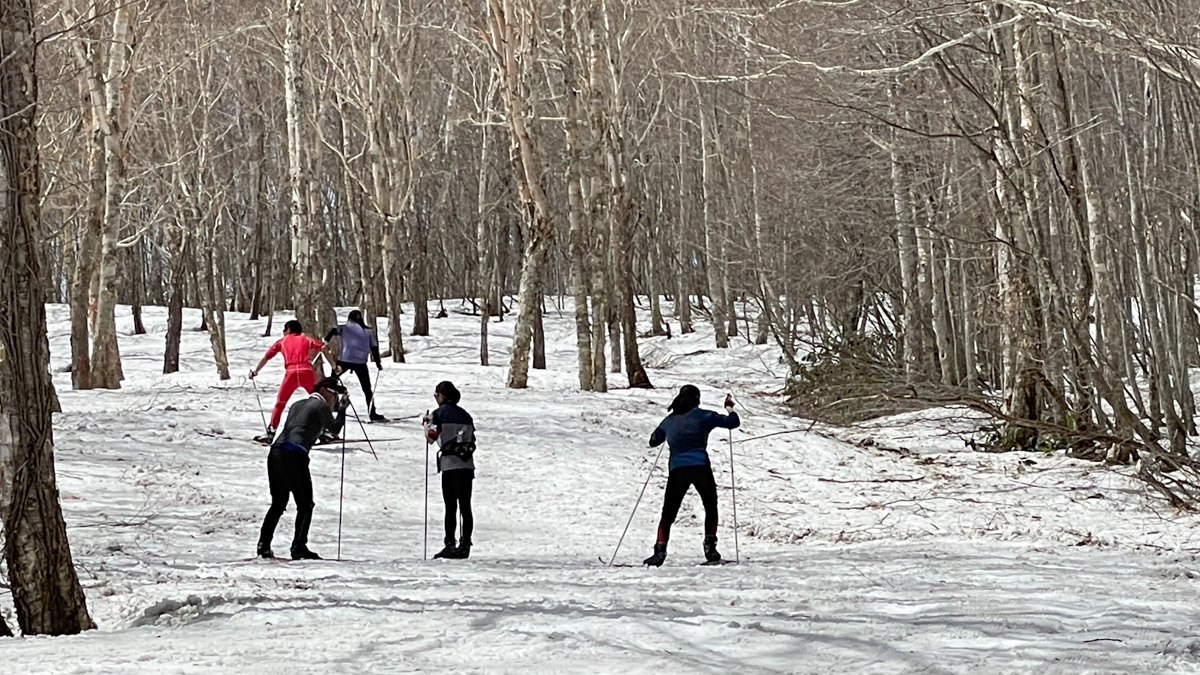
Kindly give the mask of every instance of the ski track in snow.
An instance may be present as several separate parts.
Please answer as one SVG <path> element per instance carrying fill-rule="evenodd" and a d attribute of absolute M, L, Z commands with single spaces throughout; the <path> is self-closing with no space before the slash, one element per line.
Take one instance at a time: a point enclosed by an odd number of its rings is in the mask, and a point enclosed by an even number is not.
<path fill-rule="evenodd" d="M 67 638 L 31 638 L 3 643 L 3 673 L 608 673 L 993 673 L 1200 672 L 1197 516 L 1174 513 L 1124 472 L 1051 455 L 968 453 L 961 440 L 977 421 L 956 409 L 910 413 L 838 431 L 789 417 L 779 403 L 784 368 L 770 345 L 712 349 L 711 331 L 641 342 L 654 390 L 624 390 L 625 376 L 611 373 L 607 395 L 577 392 L 573 320 L 568 310 L 546 315 L 549 371 L 532 371 L 526 391 L 504 388 L 512 320 L 490 324 L 492 367 L 478 366 L 478 318 L 454 313 L 431 321 L 431 338 L 405 336 L 409 364 L 386 363 L 380 381 L 379 410 L 392 417 L 418 415 L 433 406 L 432 389 L 442 379 L 454 380 L 478 426 L 475 544 L 470 561 L 421 560 L 425 449 L 416 419 L 367 427 L 379 460 L 362 444 L 346 446 L 342 562 L 249 561 L 267 504 L 265 449 L 246 440 L 263 427 L 254 388 L 244 376 L 274 338 L 260 337 L 265 322 L 227 313 L 232 380 L 217 380 L 206 333 L 184 330 L 180 374 L 160 375 L 166 310 L 146 308 L 148 335 L 134 336 L 128 306 L 117 311 L 126 381 L 121 391 L 73 392 L 62 368 L 70 361 L 67 308 L 48 305 L 52 361 L 64 411 L 54 420 L 59 486 L 76 562 L 99 630 Z M 694 491 L 684 502 L 664 568 L 604 567 L 596 558 L 609 559 L 656 453 L 645 443 L 678 385 L 699 384 L 710 408 L 730 389 L 739 398 L 744 427 L 734 431 L 741 565 L 700 567 L 703 511 Z M 314 449 L 311 466 L 317 502 L 310 544 L 325 557 L 335 556 L 341 446 Z M 667 473 L 660 464 L 615 562 L 635 565 L 650 552 Z M 721 492 L 721 551 L 733 558 L 728 436 L 718 429 L 709 442 Z M 440 548 L 442 508 L 438 476 L 429 476 L 429 554 Z M 283 371 L 276 358 L 258 380 L 262 405 L 270 407 Z M 286 553 L 294 513 L 289 507 L 276 534 L 275 549 Z M 347 382 L 359 412 L 366 409 L 356 381 Z M 364 431 L 350 421 L 345 436 L 360 439 Z M 188 310 L 184 326 L 198 325 L 199 312 Z"/>

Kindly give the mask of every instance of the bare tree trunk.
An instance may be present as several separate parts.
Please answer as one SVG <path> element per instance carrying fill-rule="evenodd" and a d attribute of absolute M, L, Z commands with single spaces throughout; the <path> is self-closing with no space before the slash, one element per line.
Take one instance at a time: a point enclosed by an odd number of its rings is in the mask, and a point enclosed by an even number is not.
<path fill-rule="evenodd" d="M 125 196 L 126 156 L 125 145 L 129 131 L 132 71 L 131 64 L 135 35 L 131 29 L 136 14 L 136 4 L 121 4 L 113 10 L 113 33 L 104 85 L 105 104 L 104 108 L 105 198 L 99 269 L 99 290 L 92 358 L 92 385 L 101 388 L 118 389 L 123 376 L 116 334 L 115 315 L 118 274 L 117 257 L 123 219 L 122 204 Z"/>
<path fill-rule="evenodd" d="M 712 207 L 715 197 L 712 186 L 714 178 L 711 156 L 712 151 L 709 146 L 711 127 L 701 96 L 700 117 L 700 125 L 702 164 L 702 221 L 705 246 L 705 265 L 707 276 L 708 294 L 711 300 L 712 323 L 714 328 L 716 347 L 726 349 L 729 345 L 727 330 L 724 297 L 724 286 L 721 273 L 722 259 L 722 232 L 718 231 L 718 226 L 712 215 Z M 699 85 L 697 85 L 697 94 L 699 97 Z"/>
<path fill-rule="evenodd" d="M 606 324 L 608 331 L 608 342 L 610 349 L 609 361 L 610 365 L 609 373 L 618 373 L 622 372 L 622 351 L 621 347 L 622 337 L 620 321 L 615 308 L 610 303 Z"/>
<path fill-rule="evenodd" d="M 647 290 L 650 296 L 651 316 L 651 334 L 655 336 L 666 335 L 669 328 L 664 324 L 661 303 L 664 292 L 660 285 L 660 275 L 657 261 L 662 259 L 662 250 L 659 232 L 655 229 L 650 233 L 651 250 L 647 255 L 645 260 L 647 280 Z M 660 200 L 662 196 L 660 192 Z"/>
<path fill-rule="evenodd" d="M 949 241 L 950 256 L 958 261 L 959 275 L 961 308 L 959 309 L 961 322 L 961 350 L 964 356 L 964 363 L 965 371 L 962 386 L 969 391 L 974 392 L 979 391 L 980 379 L 980 374 L 976 356 L 977 350 L 975 328 L 976 320 L 971 303 L 972 298 L 968 262 L 957 254 L 957 242 Z"/>
<path fill-rule="evenodd" d="M 428 235 L 424 216 L 413 213 L 410 220 L 412 237 L 411 264 L 412 274 L 410 278 L 410 285 L 414 307 L 412 336 L 429 336 L 429 313 L 428 309 L 429 291 L 428 251 Z"/>
<path fill-rule="evenodd" d="M 274 314 L 283 285 L 279 279 L 280 271 L 284 266 L 281 261 L 283 254 L 281 245 L 272 249 L 268 270 L 271 280 L 269 284 L 265 312 L 267 322 L 262 337 L 270 337 L 273 333 Z"/>
<path fill-rule="evenodd" d="M 216 366 L 220 380 L 230 380 L 229 364 L 226 349 L 223 292 L 224 284 L 221 282 L 214 257 L 215 242 L 223 236 L 221 225 L 222 217 L 218 208 L 217 222 L 214 226 L 211 240 L 214 244 L 207 247 L 203 257 L 204 268 L 203 277 L 203 307 Z"/>
<path fill-rule="evenodd" d="M 1004 368 L 1004 412 L 1008 417 L 1007 444 L 1012 448 L 1029 448 L 1039 436 L 1035 429 L 1020 422 L 1040 420 L 1042 407 L 1039 385 L 1040 348 L 1037 289 L 1031 278 L 1027 213 L 1023 189 L 1028 166 L 1016 149 L 1021 127 L 1015 99 L 1020 97 L 1019 83 L 1013 69 L 1025 66 L 1014 61 L 1012 51 L 1016 38 L 1010 30 L 993 31 L 997 54 L 1001 54 L 996 73 L 996 106 L 1003 132 L 997 135 L 992 147 L 997 161 L 995 189 L 1001 211 L 996 221 L 996 263 L 1003 320 Z"/>
<path fill-rule="evenodd" d="M 630 388 L 653 388 L 641 360 L 637 342 L 636 315 L 633 294 L 633 267 L 634 247 L 632 221 L 633 209 L 629 186 L 629 164 L 626 145 L 626 117 L 623 70 L 624 64 L 617 31 L 612 26 L 613 19 L 606 2 L 602 2 L 606 32 L 604 60 L 608 67 L 610 93 L 608 121 L 604 136 L 611 202 L 609 211 L 612 236 L 611 246 L 618 253 L 612 257 L 616 306 L 616 318 L 621 328 L 624 362 Z"/>
<path fill-rule="evenodd" d="M 94 179 L 97 172 L 100 178 L 99 195 L 95 194 L 95 184 L 89 192 L 88 207 L 83 217 L 85 221 L 76 228 L 81 235 L 70 287 L 71 342 L 72 356 L 72 389 L 92 389 L 89 326 L 90 302 L 90 285 L 97 257 L 98 231 L 102 220 L 103 166 L 99 160 L 100 154 L 93 142 L 89 147 L 89 166 Z M 93 213 L 101 214 L 99 219 L 93 220 Z M 92 206 L 99 207 L 99 211 L 94 211 Z"/>
<path fill-rule="evenodd" d="M 86 140 L 88 169 L 86 205 L 78 227 L 79 237 L 75 268 L 72 277 L 70 293 L 72 365 L 72 384 L 74 389 L 93 389 L 91 370 L 91 344 L 89 324 L 93 316 L 93 286 L 99 254 L 99 242 L 104 220 L 105 189 L 104 140 L 104 102 L 100 55 L 96 27 L 96 9 L 93 5 L 85 16 L 77 16 L 73 0 L 64 0 L 63 20 L 67 27 L 82 23 L 89 39 L 75 39 L 72 44 L 77 66 L 81 74 L 81 95 L 86 96 L 89 102 L 84 106 L 88 123 Z"/>
<path fill-rule="evenodd" d="M 168 308 L 168 319 L 165 343 L 163 374 L 179 372 L 180 346 L 182 329 L 186 264 L 188 235 L 185 228 L 179 226 L 176 233 L 171 239 L 175 244 L 171 253 L 170 269 L 171 273 L 170 296 Z"/>
<path fill-rule="evenodd" d="M 677 227 L 678 237 L 679 258 L 676 273 L 677 288 L 673 311 L 680 324 L 680 334 L 686 334 L 693 332 L 689 278 L 688 271 L 692 264 L 691 240 L 684 224 L 690 219 L 688 206 L 691 202 L 686 190 L 687 164 L 687 141 L 684 122 L 680 118 L 677 145 L 678 188 L 677 195 L 678 223 Z M 680 97 L 680 109 L 683 109 L 683 95 L 681 90 Z"/>
<path fill-rule="evenodd" d="M 573 311 L 576 329 L 577 366 L 580 389 L 591 392 L 595 388 L 592 362 L 591 325 L 589 318 L 589 293 L 587 261 L 588 234 L 586 229 L 580 167 L 584 160 L 580 135 L 582 108 L 579 101 L 580 91 L 586 86 L 579 78 L 581 54 L 577 32 L 577 27 L 572 0 L 562 0 L 563 53 L 561 66 L 565 95 L 566 179 L 569 231 L 570 282 L 574 305 Z"/>
<path fill-rule="evenodd" d="M 382 83 L 383 56 L 379 39 L 372 39 L 369 47 L 364 117 L 371 178 L 371 197 L 375 212 L 380 217 L 380 234 L 382 241 L 380 252 L 383 282 L 382 309 L 389 319 L 388 336 L 393 362 L 405 362 L 402 316 L 403 278 L 401 269 L 399 239 L 412 190 L 411 181 L 401 185 L 394 159 L 388 156 L 385 146 L 389 129 L 383 119 L 384 110 L 389 104 Z M 371 9 L 372 30 L 380 34 L 384 29 L 384 3 L 372 1 Z M 407 133 L 403 128 L 398 133 Z"/>
<path fill-rule="evenodd" d="M 771 329 L 773 317 L 777 315 L 774 306 L 778 301 L 778 297 L 767 291 L 770 285 L 766 280 L 772 273 L 769 267 L 763 235 L 764 220 L 760 201 L 760 183 L 757 158 L 754 141 L 754 111 L 750 79 L 748 76 L 743 85 L 743 93 L 746 103 L 746 129 L 747 159 L 750 169 L 750 189 L 752 220 L 751 241 L 755 265 L 754 270 L 761 302 L 761 310 L 757 322 L 757 333 L 753 344 L 762 345 L 767 344 Z M 794 365 L 794 357 L 789 353 L 785 353 L 784 358 L 791 360 L 789 366 Z M 745 67 L 749 74 L 749 63 Z"/>
<path fill-rule="evenodd" d="M 307 103 L 304 76 L 301 64 L 303 57 L 301 32 L 305 0 L 288 0 L 285 36 L 283 45 L 288 162 L 288 182 L 290 193 L 290 224 L 292 248 L 291 261 L 295 317 L 303 324 L 306 331 L 312 333 L 319 332 L 316 268 L 313 259 L 315 245 L 308 206 L 310 177 L 305 152 L 305 135 L 302 128 Z"/>
<path fill-rule="evenodd" d="M 546 369 L 545 335 L 544 326 L 544 309 L 539 302 L 534 320 L 533 341 L 533 346 L 531 362 L 534 369 L 542 370 Z"/>
<path fill-rule="evenodd" d="M 251 166 L 251 173 L 247 183 L 253 186 L 252 224 L 253 234 L 251 269 L 253 288 L 251 297 L 250 320 L 257 320 L 263 309 L 265 293 L 269 293 L 270 272 L 272 265 L 268 257 L 268 245 L 262 204 L 264 199 L 263 190 L 263 173 L 260 163 L 254 162 Z M 265 133 L 256 130 L 254 140 L 259 156 L 265 155 Z"/>
<path fill-rule="evenodd" d="M 593 391 L 604 392 L 608 391 L 608 373 L 611 313 L 611 245 L 608 229 L 599 225 L 604 215 L 605 190 L 601 181 L 594 175 L 584 180 L 589 221 L 597 225 L 593 227 L 589 263 L 591 270 L 591 335 Z M 589 81 L 592 128 L 599 128 L 602 123 L 595 87 L 596 74 L 594 65 L 590 70 Z M 603 159 L 597 156 L 602 146 L 597 142 L 592 143 L 593 156 L 592 167 L 596 173 L 601 170 Z M 595 44 L 594 30 L 589 36 L 590 48 Z M 613 361 L 619 364 L 619 356 Z M 594 64 L 594 57 L 589 60 Z"/>
<path fill-rule="evenodd" d="M 526 388 L 530 348 L 536 319 L 540 308 L 541 288 L 548 250 L 554 236 L 554 227 L 549 202 L 541 183 L 540 161 L 533 137 L 526 125 L 527 105 L 521 85 L 521 63 L 517 60 L 514 41 L 517 37 L 514 24 L 521 20 L 515 14 L 512 0 L 488 0 L 489 14 L 489 42 L 501 72 L 503 96 L 512 142 L 516 149 L 513 157 L 527 228 L 522 272 L 518 293 L 519 308 L 514 333 L 507 386 L 511 388 Z"/>
<path fill-rule="evenodd" d="M 491 138 L 490 125 L 484 123 L 481 127 L 482 140 L 480 146 L 477 188 L 477 238 L 476 245 L 478 261 L 478 280 L 480 299 L 480 363 L 484 366 L 489 365 L 488 324 L 492 311 L 500 313 L 500 306 L 493 307 L 494 297 L 496 305 L 500 304 L 495 286 L 495 260 L 498 254 L 494 249 L 492 233 L 489 224 L 492 218 L 489 203 L 489 155 Z M 498 82 L 496 70 L 491 69 L 487 91 L 487 100 L 490 104 L 494 99 Z"/>
<path fill-rule="evenodd" d="M 923 264 L 927 271 L 932 317 L 931 324 L 935 342 L 941 384 L 948 386 L 956 386 L 957 380 L 950 324 L 949 305 L 947 298 L 947 288 L 944 282 L 944 267 L 937 241 L 929 227 L 920 227 L 917 231 Z"/>
<path fill-rule="evenodd" d="M 94 628 L 73 563 L 55 479 L 52 416 L 56 401 L 50 373 L 42 260 L 39 158 L 37 131 L 37 73 L 32 1 L 28 0 L 0 0 L 0 270 L 0 367 L 0 516 L 4 531 L 4 553 L 20 630 L 25 635 L 64 635 Z"/>
<path fill-rule="evenodd" d="M 591 368 L 593 380 L 593 391 L 607 392 L 608 357 L 607 352 L 609 339 L 607 330 L 609 325 L 608 238 L 604 228 L 597 227 L 594 232 L 590 263 L 592 275 L 591 282 L 591 322 L 592 336 L 591 340 L 592 358 Z M 597 211 L 594 207 L 591 211 L 594 222 Z"/>
<path fill-rule="evenodd" d="M 129 246 L 126 262 L 129 266 L 131 291 L 131 310 L 134 326 L 134 334 L 143 336 L 147 332 L 143 322 L 142 313 L 142 303 L 144 295 L 144 267 L 145 261 L 144 254 L 145 242 L 140 235 L 135 242 Z"/>
<path fill-rule="evenodd" d="M 906 175 L 900 157 L 898 133 L 893 132 L 889 150 L 894 213 L 896 221 L 896 234 L 901 286 L 901 308 L 902 322 L 900 326 L 905 377 L 910 384 L 923 379 L 927 376 L 924 367 L 926 362 L 918 277 L 919 258 L 917 252 L 918 246 Z M 893 99 L 896 93 L 889 91 L 889 99 Z"/>

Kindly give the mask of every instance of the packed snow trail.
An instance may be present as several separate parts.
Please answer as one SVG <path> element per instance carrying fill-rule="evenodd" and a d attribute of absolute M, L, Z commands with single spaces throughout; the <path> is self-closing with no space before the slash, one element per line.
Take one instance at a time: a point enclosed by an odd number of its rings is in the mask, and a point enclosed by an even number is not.
<path fill-rule="evenodd" d="M 120 308 L 121 343 L 127 379 L 121 391 L 71 392 L 68 374 L 55 373 L 64 411 L 55 418 L 59 485 L 76 561 L 99 629 L 76 637 L 3 642 L 3 673 L 681 672 L 725 673 L 1200 672 L 1196 516 L 1176 515 L 1121 473 L 1055 456 L 970 454 L 952 433 L 973 424 L 955 410 L 903 416 L 837 432 L 788 417 L 777 403 L 783 369 L 770 346 L 713 350 L 709 333 L 646 340 L 641 347 L 657 390 L 576 391 L 570 310 L 546 316 L 549 371 L 532 371 L 529 390 L 506 390 L 504 368 L 477 366 L 477 316 L 431 320 L 431 338 L 406 338 L 409 364 L 385 363 L 377 405 L 388 417 L 416 416 L 433 407 L 432 388 L 442 378 L 455 381 L 478 429 L 474 546 L 469 560 L 421 560 L 425 448 L 418 419 L 367 427 L 379 460 L 362 444 L 348 444 L 341 561 L 249 561 L 267 505 L 266 450 L 248 440 L 262 425 L 252 386 L 243 379 L 216 380 L 206 333 L 185 332 L 181 374 L 160 375 L 165 313 L 147 309 L 148 336 L 129 335 L 128 308 Z M 700 566 L 703 513 L 694 491 L 685 499 L 663 568 L 605 567 L 654 458 L 646 442 L 679 384 L 699 384 L 707 407 L 716 408 L 727 389 L 737 396 L 744 426 L 734 432 L 742 565 Z M 316 499 L 310 546 L 326 558 L 335 555 L 341 446 L 315 447 L 311 463 Z M 650 551 L 667 473 L 659 465 L 615 563 L 637 565 Z M 271 340 L 260 337 L 263 323 L 228 314 L 231 369 L 239 373 L 255 363 Z M 709 447 L 721 492 L 721 551 L 733 557 L 726 435 L 714 432 Z M 70 358 L 65 307 L 49 307 L 54 368 Z M 442 506 L 437 477 L 430 477 L 429 555 L 442 545 Z M 492 362 L 504 363 L 511 321 L 491 324 Z M 283 371 L 275 362 L 260 374 L 260 393 L 268 406 Z M 277 551 L 289 541 L 294 510 L 289 507 L 276 534 Z M 361 391 L 349 388 L 360 411 Z"/>

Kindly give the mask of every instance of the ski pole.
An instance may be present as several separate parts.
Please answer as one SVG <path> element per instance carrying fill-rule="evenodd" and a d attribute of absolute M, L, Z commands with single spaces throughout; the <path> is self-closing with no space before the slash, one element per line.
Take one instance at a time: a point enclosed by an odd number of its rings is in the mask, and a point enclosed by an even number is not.
<path fill-rule="evenodd" d="M 251 378 L 252 383 L 261 417 L 264 425 L 264 430 L 269 429 L 269 427 L 265 415 L 264 409 L 262 405 L 260 396 L 255 379 Z"/>
<path fill-rule="evenodd" d="M 734 460 L 732 440 L 732 430 L 728 430 L 730 458 L 731 484 L 731 493 L 733 517 L 733 523 L 735 550 L 735 563 L 740 563 L 740 552 L 738 538 L 738 523 L 736 503 L 736 482 L 734 470 Z"/>
<path fill-rule="evenodd" d="M 424 532 L 423 543 L 423 560 L 428 560 L 428 498 L 429 476 L 429 453 L 430 443 L 428 434 L 423 428 L 423 434 L 425 437 L 425 468 L 424 507 L 423 526 Z M 428 409 L 423 419 L 427 421 L 429 417 Z"/>
<path fill-rule="evenodd" d="M 378 461 L 378 457 L 376 453 L 365 429 L 365 426 L 358 415 L 352 401 L 350 401 L 350 406 L 355 418 L 358 423 L 370 450 L 377 461 Z"/>
<path fill-rule="evenodd" d="M 740 563 L 740 553 L 738 537 L 738 524 L 736 504 L 736 482 L 734 468 L 734 459 L 732 439 L 732 429 L 728 429 L 728 437 L 730 460 L 731 484 L 731 495 L 733 515 L 733 523 L 735 550 L 735 563 Z M 726 409 L 731 412 L 734 404 L 731 393 L 727 393 L 725 404 Z"/>
<path fill-rule="evenodd" d="M 660 447 L 659 451 L 656 455 L 638 498 L 633 509 L 612 556 L 606 566 L 611 567 L 630 526 L 646 490 L 650 479 L 655 469 L 663 451 L 668 445 L 664 442 Z"/>
<path fill-rule="evenodd" d="M 369 414 L 373 412 L 377 412 L 375 401 L 378 390 L 378 383 L 380 379 L 382 371 L 382 368 L 377 368 L 377 371 L 374 383 L 371 390 L 370 397 L 368 401 Z"/>
<path fill-rule="evenodd" d="M 341 470 L 341 474 L 339 486 L 339 502 L 338 525 L 337 552 L 337 560 L 340 561 L 340 557 L 342 534 L 342 522 L 344 494 L 344 481 L 346 454 L 345 440 L 343 438 L 342 445 Z"/>

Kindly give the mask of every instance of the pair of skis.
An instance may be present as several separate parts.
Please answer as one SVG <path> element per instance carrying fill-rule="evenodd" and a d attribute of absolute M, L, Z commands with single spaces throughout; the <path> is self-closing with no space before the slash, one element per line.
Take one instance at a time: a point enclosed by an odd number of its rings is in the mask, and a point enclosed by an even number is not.
<path fill-rule="evenodd" d="M 264 558 L 260 556 L 245 558 L 240 561 L 244 563 L 258 562 L 287 563 L 336 563 L 359 562 L 366 562 L 359 560 L 351 560 L 343 558 L 332 559 L 330 558 L 308 559 L 293 559 L 289 557 L 279 556 L 273 556 L 269 558 Z"/>
<path fill-rule="evenodd" d="M 225 440 L 248 441 L 264 447 L 270 446 L 272 441 L 267 441 L 256 438 L 251 439 L 237 438 L 214 432 L 202 430 L 196 430 L 197 433 L 203 436 L 218 439 Z M 364 439 L 332 439 L 327 441 L 315 443 L 314 447 L 344 443 L 348 444 L 367 443 L 372 442 L 371 439 Z M 377 441 L 387 441 L 393 439 L 373 439 Z"/>
<path fill-rule="evenodd" d="M 380 420 L 367 420 L 367 424 L 382 424 L 384 425 L 395 424 L 399 422 L 420 418 L 420 415 L 411 415 L 397 418 L 387 418 Z"/>
<path fill-rule="evenodd" d="M 607 567 L 625 567 L 630 568 L 646 566 L 644 563 L 640 564 L 628 563 L 611 563 L 605 560 L 602 556 L 598 556 L 599 562 Z M 739 561 L 733 560 L 721 559 L 714 561 L 706 561 L 696 564 L 699 566 L 718 566 L 734 564 L 740 564 Z"/>

